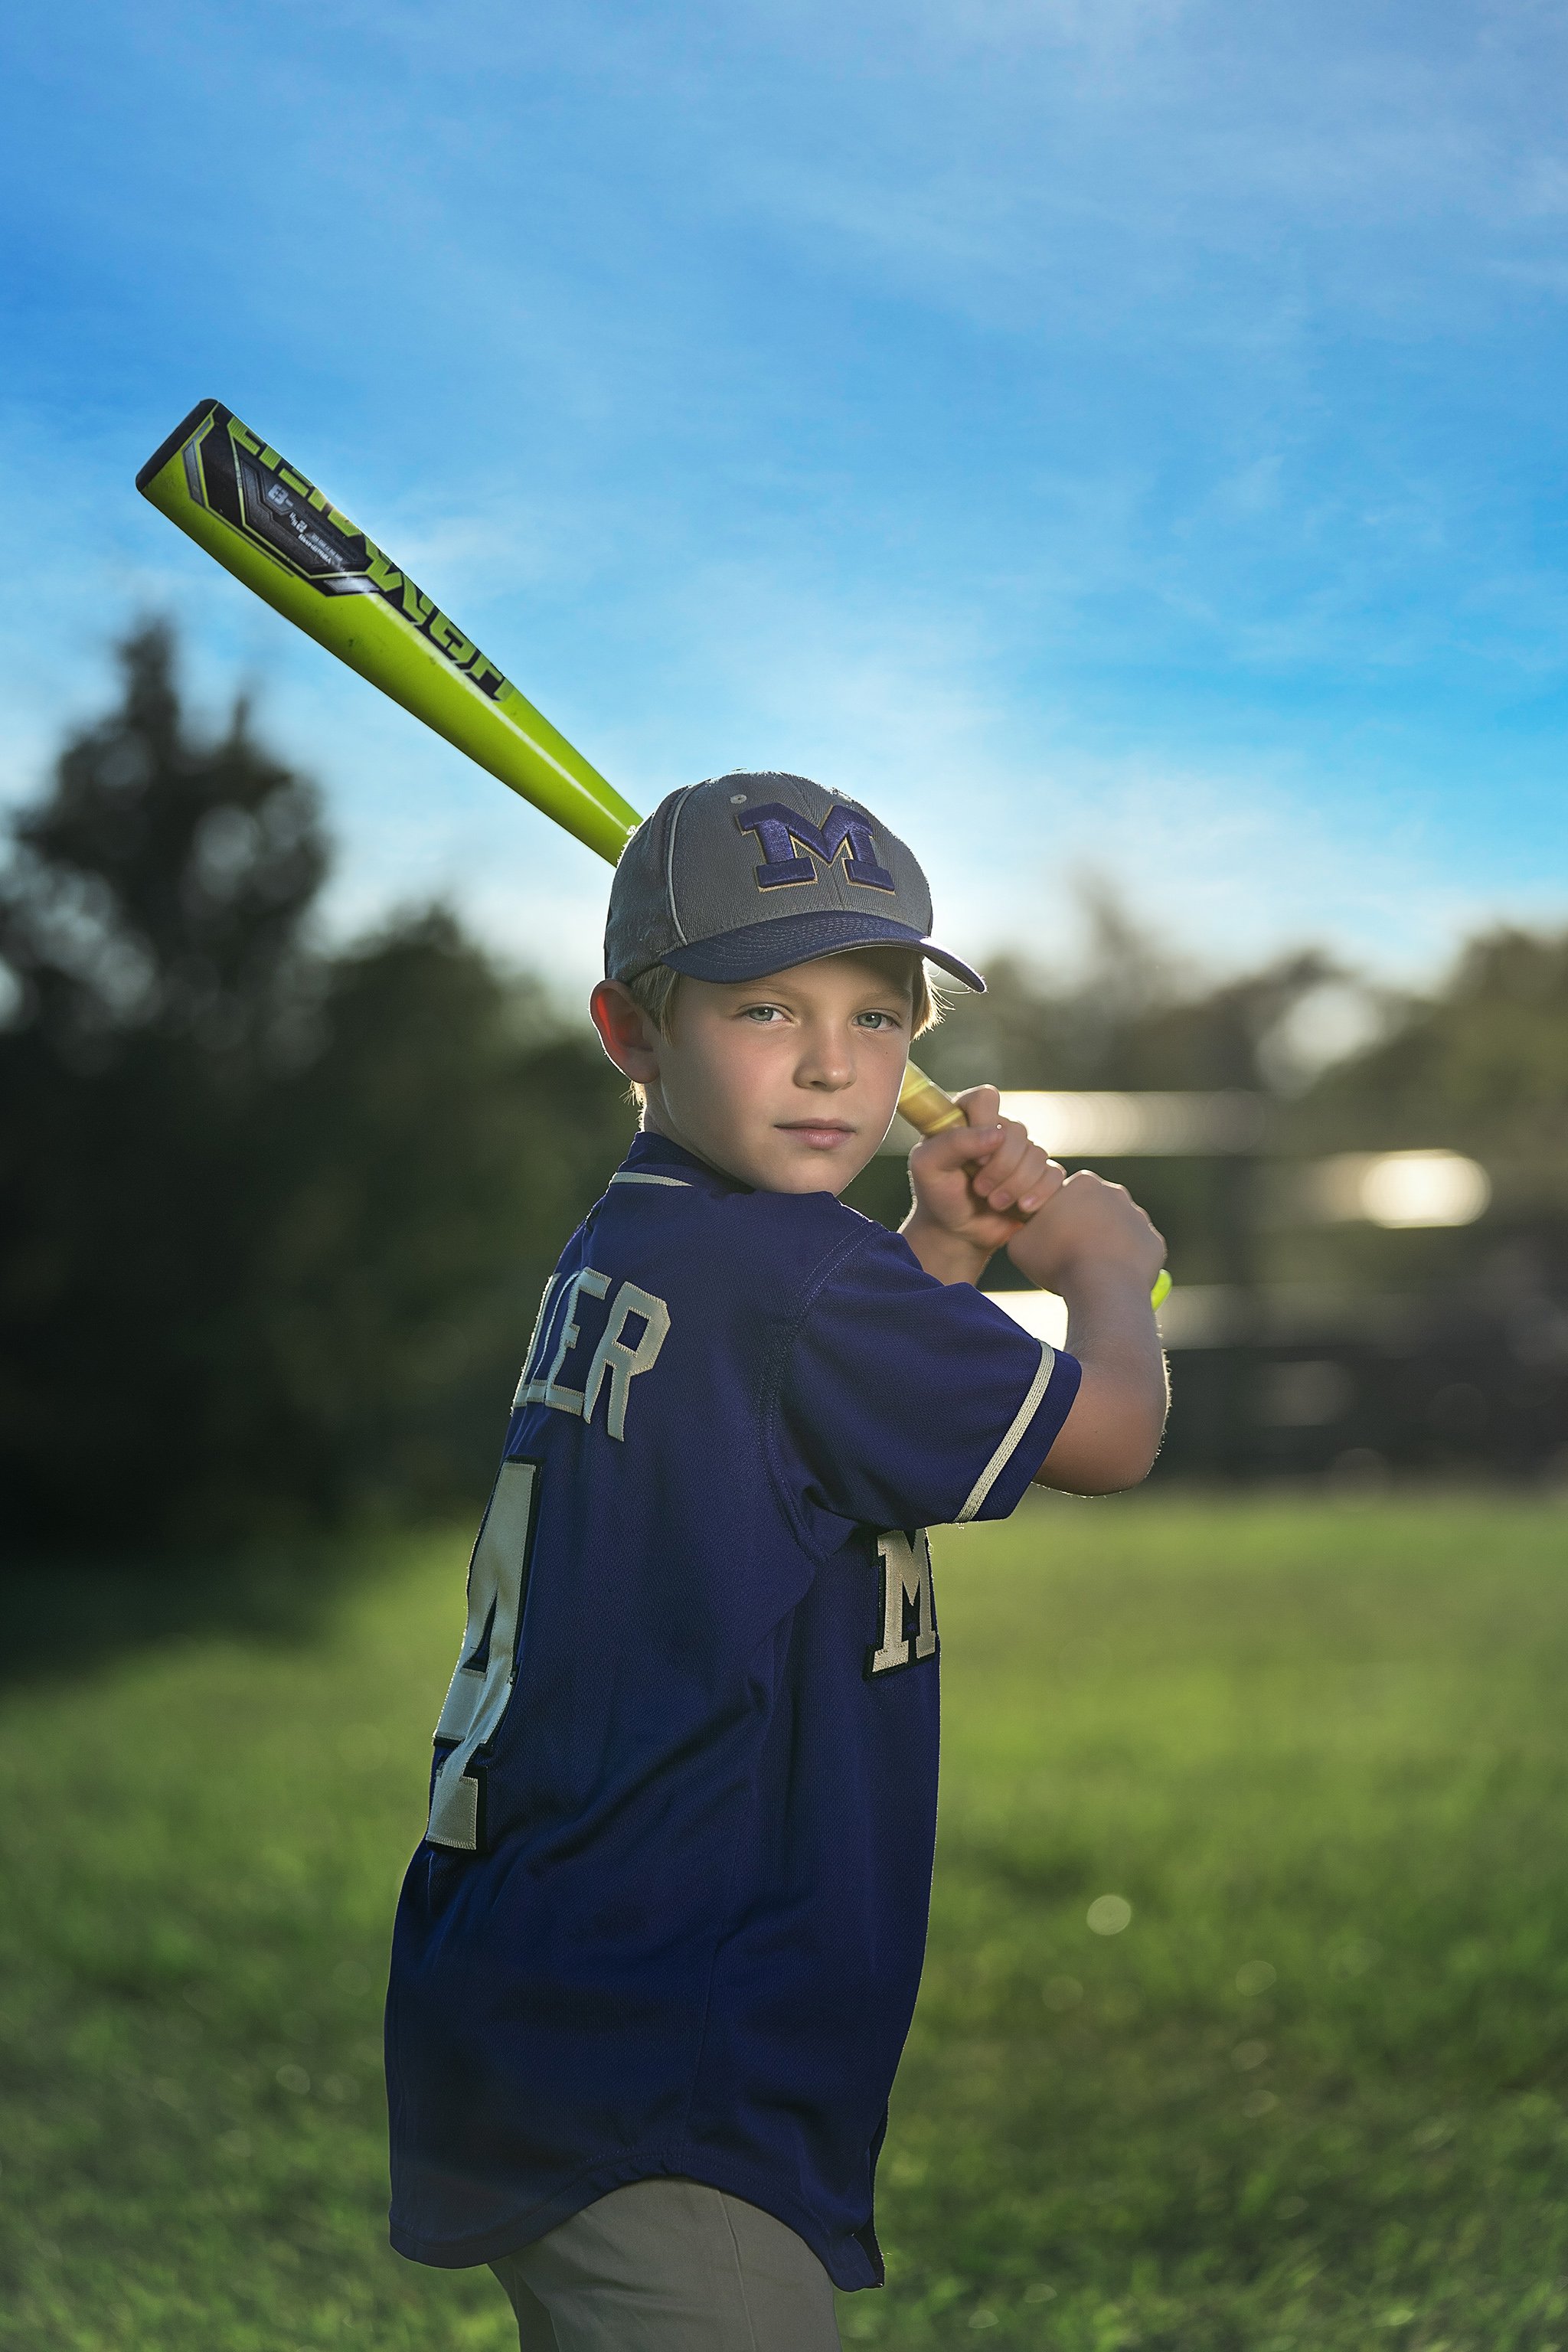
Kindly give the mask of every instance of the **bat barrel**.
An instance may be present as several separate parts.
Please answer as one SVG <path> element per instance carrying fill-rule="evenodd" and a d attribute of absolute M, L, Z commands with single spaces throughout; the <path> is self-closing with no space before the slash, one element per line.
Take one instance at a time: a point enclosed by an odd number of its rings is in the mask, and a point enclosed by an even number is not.
<path fill-rule="evenodd" d="M 262 599 L 461 751 L 613 864 L 639 819 L 615 790 L 412 579 L 310 481 L 215 399 L 199 404 L 139 471 L 136 486 L 152 503 Z"/>

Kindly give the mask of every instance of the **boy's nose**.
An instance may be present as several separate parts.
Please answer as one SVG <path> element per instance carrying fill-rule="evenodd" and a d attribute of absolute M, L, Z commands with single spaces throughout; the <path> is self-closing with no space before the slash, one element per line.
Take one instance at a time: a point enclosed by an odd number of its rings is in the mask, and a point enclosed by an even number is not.
<path fill-rule="evenodd" d="M 817 1090 L 838 1090 L 852 1083 L 855 1075 L 853 1056 L 847 1045 L 837 1039 L 815 1039 L 806 1042 L 796 1066 L 795 1079 L 797 1084 Z"/>

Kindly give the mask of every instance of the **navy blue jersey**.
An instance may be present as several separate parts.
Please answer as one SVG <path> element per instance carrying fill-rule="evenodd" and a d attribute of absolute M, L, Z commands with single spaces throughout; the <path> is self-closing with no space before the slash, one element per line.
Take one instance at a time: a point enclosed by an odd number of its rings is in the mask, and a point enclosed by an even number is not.
<path fill-rule="evenodd" d="M 880 2279 L 871 2206 L 875 2158 L 921 1969 L 935 1832 L 939 1643 L 925 1527 L 1010 1513 L 1055 1439 L 1079 1385 L 1076 1362 L 1040 1345 L 973 1288 L 928 1277 L 904 1242 L 825 1195 L 751 1191 L 658 1136 L 643 1136 L 566 1250 L 544 1296 L 469 1576 L 468 1625 L 437 1734 L 429 1830 L 407 1873 L 396 1918 L 388 2008 L 395 2245 L 433 2264 L 476 2264 L 519 2248 L 612 2189 L 648 2176 L 685 2176 L 752 2201 L 795 2229 L 846 2288 Z"/>

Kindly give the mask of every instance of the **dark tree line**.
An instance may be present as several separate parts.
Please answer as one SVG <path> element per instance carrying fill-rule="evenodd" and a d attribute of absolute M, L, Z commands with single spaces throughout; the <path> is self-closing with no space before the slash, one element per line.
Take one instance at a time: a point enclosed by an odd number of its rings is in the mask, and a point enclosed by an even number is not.
<path fill-rule="evenodd" d="M 68 742 L 40 798 L 16 819 L 0 880 L 0 1540 L 10 1556 L 48 1546 L 125 1549 L 388 1511 L 431 1512 L 482 1495 L 539 1291 L 562 1244 L 624 1150 L 632 1115 L 584 1021 L 562 1017 L 540 985 L 503 972 L 439 908 L 415 913 L 345 950 L 322 946 L 313 919 L 330 859 L 316 793 L 259 743 L 243 702 L 210 740 L 182 711 L 168 635 L 150 626 L 125 644 L 120 705 Z M 1385 1002 L 1380 1033 L 1304 1084 L 1282 1076 L 1279 1035 L 1336 972 L 1311 950 L 1218 982 L 1174 964 L 1105 896 L 1093 904 L 1089 952 L 1059 977 L 995 959 L 987 997 L 959 1002 L 920 1055 L 944 1083 L 1056 1088 L 1245 1088 L 1274 1094 L 1273 1143 L 1285 1155 L 1450 1144 L 1483 1160 L 1497 1188 L 1489 1216 L 1461 1233 L 1289 1233 L 1258 1213 L 1269 1171 L 1215 1160 L 1132 1161 L 1120 1167 L 1169 1236 L 1178 1281 L 1378 1293 L 1413 1284 L 1446 1305 L 1435 1350 L 1494 1349 L 1497 1428 L 1520 1412 L 1510 1381 L 1534 1381 L 1545 1449 L 1568 1369 L 1568 939 L 1500 929 L 1470 944 L 1436 989 Z M 1190 1451 L 1212 1470 L 1254 1458 L 1241 1426 L 1257 1370 L 1248 1359 Z M 896 1223 L 908 1199 L 899 1163 L 880 1160 L 853 1188 L 855 1204 Z"/>
<path fill-rule="evenodd" d="M 150 626 L 126 643 L 120 707 L 67 744 L 43 797 L 18 818 L 0 886 L 0 961 L 12 998 L 0 1035 L 0 1489 L 7 1549 L 58 1544 L 128 1546 L 384 1507 L 432 1509 L 483 1486 L 539 1287 L 566 1234 L 624 1149 L 630 1120 L 619 1081 L 586 1034 L 563 1025 L 540 992 L 505 979 L 443 912 L 423 911 L 342 953 L 314 945 L 310 919 L 329 862 L 316 792 L 258 743 L 243 702 L 216 740 L 201 738 L 181 710 L 169 635 Z"/>

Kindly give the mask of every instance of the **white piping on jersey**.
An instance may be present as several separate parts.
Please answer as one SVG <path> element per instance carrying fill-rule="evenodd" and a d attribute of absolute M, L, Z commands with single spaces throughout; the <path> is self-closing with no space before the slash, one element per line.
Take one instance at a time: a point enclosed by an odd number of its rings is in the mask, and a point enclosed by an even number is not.
<path fill-rule="evenodd" d="M 1022 1438 L 1043 1397 L 1056 1362 L 1055 1352 L 1047 1344 L 1041 1342 L 1041 1364 L 1017 1413 L 1002 1442 L 967 1498 L 952 1524 L 963 1524 L 973 1519 L 983 1505 L 995 1481 Z"/>
<path fill-rule="evenodd" d="M 688 1180 L 679 1180 L 656 1174 L 633 1171 L 618 1171 L 608 1180 L 611 1184 L 625 1184 L 666 1186 L 680 1189 L 689 1189 Z"/>

